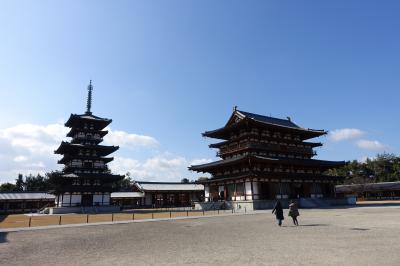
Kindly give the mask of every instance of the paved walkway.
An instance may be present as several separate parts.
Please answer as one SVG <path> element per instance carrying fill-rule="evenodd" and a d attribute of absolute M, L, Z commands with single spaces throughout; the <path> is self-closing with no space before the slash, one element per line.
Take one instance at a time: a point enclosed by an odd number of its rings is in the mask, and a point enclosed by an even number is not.
<path fill-rule="evenodd" d="M 111 265 L 115 266 L 124 265 L 334 265 L 400 265 L 400 244 L 399 240 L 400 230 L 400 207 L 367 207 L 363 208 L 301 210 L 300 227 L 293 226 L 287 217 L 287 210 L 283 227 L 277 226 L 273 215 L 269 212 L 252 215 L 219 216 L 206 219 L 179 219 L 164 221 L 92 226 L 0 233 L 0 265 Z"/>

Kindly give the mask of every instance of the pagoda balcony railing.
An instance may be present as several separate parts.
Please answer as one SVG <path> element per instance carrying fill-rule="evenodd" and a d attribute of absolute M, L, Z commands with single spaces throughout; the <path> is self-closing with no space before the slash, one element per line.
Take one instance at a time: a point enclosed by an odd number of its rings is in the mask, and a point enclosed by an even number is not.
<path fill-rule="evenodd" d="M 338 178 L 334 176 L 330 176 L 320 172 L 307 173 L 289 172 L 274 172 L 256 171 L 248 171 L 237 173 L 233 173 L 216 175 L 212 175 L 210 182 L 214 179 L 218 179 L 245 178 L 260 178 L 275 179 L 273 178 L 279 179 L 283 178 L 283 179 L 287 178 L 294 179 L 315 179 L 334 180 Z"/>
<path fill-rule="evenodd" d="M 100 168 L 88 167 L 67 166 L 66 166 L 63 169 L 64 172 L 68 172 L 72 171 L 75 173 L 83 173 L 90 172 L 88 173 L 95 171 L 99 171 L 100 173 L 109 174 L 111 173 L 111 170 L 107 167 Z"/>
<path fill-rule="evenodd" d="M 90 140 L 88 141 L 92 140 L 99 141 L 103 139 L 99 136 L 96 136 L 88 137 L 84 135 L 76 135 L 72 137 L 75 140 Z"/>
<path fill-rule="evenodd" d="M 281 145 L 277 144 L 261 144 L 247 143 L 245 144 L 240 144 L 235 146 L 237 147 L 232 147 L 221 149 L 218 153 L 217 151 L 217 156 L 222 156 L 243 151 L 247 149 L 253 149 L 264 150 L 267 152 L 273 152 L 289 154 L 293 153 L 297 154 L 301 154 L 310 156 L 314 156 L 318 153 L 309 148 L 305 148 L 295 147 L 290 146 L 287 148 L 282 148 Z"/>
<path fill-rule="evenodd" d="M 78 134 L 73 137 L 73 138 L 88 139 L 96 139 L 94 140 L 98 139 L 101 139 L 101 137 L 96 135 L 93 136 L 93 135 L 90 137 L 86 135 L 84 135 Z"/>
<path fill-rule="evenodd" d="M 107 165 L 103 164 L 103 165 L 98 164 L 94 164 L 93 167 L 89 166 L 85 166 L 84 163 L 69 163 L 65 165 L 66 167 L 79 168 L 88 168 L 92 169 L 90 168 L 97 169 L 107 169 Z"/>
<path fill-rule="evenodd" d="M 301 142 L 301 138 L 298 136 L 294 136 L 290 137 L 277 133 L 279 134 L 274 134 L 273 132 L 267 133 L 261 133 L 253 131 L 249 132 L 245 132 L 231 135 L 230 138 L 230 140 L 242 139 L 254 136 L 252 137 L 260 137 L 264 139 L 268 139 L 276 141 L 280 140 L 294 143 L 298 143 Z"/>

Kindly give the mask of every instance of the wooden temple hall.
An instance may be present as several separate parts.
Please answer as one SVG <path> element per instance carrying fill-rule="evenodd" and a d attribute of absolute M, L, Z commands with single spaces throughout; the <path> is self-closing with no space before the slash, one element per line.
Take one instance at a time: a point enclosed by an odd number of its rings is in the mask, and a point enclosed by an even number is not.
<path fill-rule="evenodd" d="M 218 149 L 217 155 L 222 159 L 210 163 L 190 166 L 190 170 L 205 173 L 210 173 L 212 177 L 201 182 L 205 187 L 205 202 L 228 201 L 240 201 L 247 202 L 263 201 L 281 199 L 316 198 L 333 198 L 335 194 L 335 186 L 341 178 L 324 174 L 328 169 L 343 166 L 345 162 L 318 160 L 312 158 L 317 155 L 314 149 L 323 145 L 318 142 L 313 142 L 309 140 L 328 134 L 323 130 L 305 129 L 294 123 L 290 118 L 282 119 L 241 111 L 235 107 L 233 112 L 226 125 L 221 128 L 203 133 L 202 136 L 222 140 L 217 143 L 209 145 L 209 147 Z"/>

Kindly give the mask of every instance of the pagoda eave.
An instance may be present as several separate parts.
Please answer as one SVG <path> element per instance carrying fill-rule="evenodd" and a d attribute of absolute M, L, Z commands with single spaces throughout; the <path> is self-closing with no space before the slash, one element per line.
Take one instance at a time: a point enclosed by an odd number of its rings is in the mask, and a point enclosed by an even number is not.
<path fill-rule="evenodd" d="M 82 125 L 84 123 L 93 124 L 94 128 L 95 126 L 97 130 L 100 130 L 106 127 L 111 123 L 112 123 L 112 119 L 101 118 L 93 115 L 91 114 L 82 114 L 84 115 L 71 114 L 69 119 L 68 120 L 65 124 L 66 127 L 73 127 Z"/>
<path fill-rule="evenodd" d="M 114 146 L 94 145 L 90 145 L 74 144 L 66 142 L 62 142 L 58 149 L 54 152 L 57 154 L 65 154 L 71 152 L 75 152 L 81 150 L 92 149 L 94 150 L 102 156 L 106 156 L 118 150 L 120 146 Z"/>
<path fill-rule="evenodd" d="M 272 158 L 253 155 L 246 155 L 244 156 L 240 156 L 233 158 L 221 160 L 201 165 L 190 166 L 189 170 L 206 173 L 218 168 L 238 164 L 243 163 L 250 164 L 256 162 L 270 164 L 295 165 L 300 166 L 311 166 L 315 167 L 319 169 L 328 169 L 340 167 L 345 165 L 345 161 L 329 161 L 309 159 L 302 159 L 280 158 Z"/>
<path fill-rule="evenodd" d="M 118 175 L 107 173 L 67 173 L 59 175 L 60 178 L 71 179 L 76 179 L 74 178 L 83 179 L 88 179 L 92 180 L 99 179 L 103 181 L 106 180 L 113 180 L 112 182 L 116 181 L 114 180 L 119 180 L 124 178 L 124 176 L 122 175 Z"/>
<path fill-rule="evenodd" d="M 70 157 L 72 156 L 65 155 L 62 159 L 58 161 L 58 164 L 65 164 L 68 162 L 72 161 L 73 159 L 86 160 L 97 160 L 105 162 L 103 163 L 108 163 L 114 160 L 114 157 L 102 157 L 100 158 L 92 156 L 76 156 Z"/>

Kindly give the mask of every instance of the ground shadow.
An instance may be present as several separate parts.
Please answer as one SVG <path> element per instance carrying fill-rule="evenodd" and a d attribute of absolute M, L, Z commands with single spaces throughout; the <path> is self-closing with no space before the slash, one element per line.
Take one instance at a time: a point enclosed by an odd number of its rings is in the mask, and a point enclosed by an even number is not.
<path fill-rule="evenodd" d="M 360 204 L 352 205 L 339 205 L 322 207 L 310 208 L 301 208 L 304 209 L 350 209 L 368 207 L 400 207 L 400 203 L 393 203 L 389 202 L 383 203 L 375 203 L 371 202 L 371 203 Z"/>
<path fill-rule="evenodd" d="M 350 228 L 350 230 L 359 231 L 367 231 L 371 229 L 366 228 Z"/>
<path fill-rule="evenodd" d="M 0 244 L 7 242 L 7 234 L 9 233 L 4 232 L 0 232 Z"/>
<path fill-rule="evenodd" d="M 310 227 L 325 226 L 329 226 L 329 224 L 303 224 L 305 225 L 301 224 L 298 226 L 305 227 Z"/>

